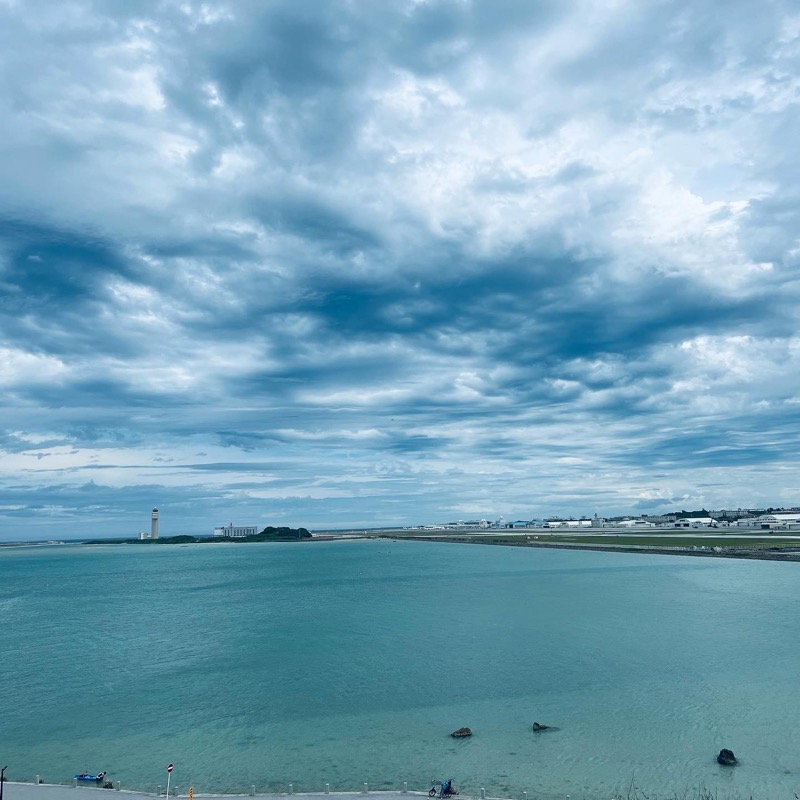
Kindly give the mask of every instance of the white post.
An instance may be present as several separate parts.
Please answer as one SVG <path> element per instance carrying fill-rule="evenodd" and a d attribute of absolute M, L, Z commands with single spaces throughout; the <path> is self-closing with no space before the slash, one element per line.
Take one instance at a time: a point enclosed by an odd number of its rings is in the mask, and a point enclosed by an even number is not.
<path fill-rule="evenodd" d="M 169 799 L 170 783 L 171 773 L 168 769 L 168 778 L 166 788 L 166 796 L 167 800 Z"/>
<path fill-rule="evenodd" d="M 403 785 L 402 793 L 407 793 L 408 787 L 407 781 L 405 781 L 404 780 Z"/>
<path fill-rule="evenodd" d="M 368 785 L 366 782 L 363 785 L 364 787 L 363 791 L 365 795 L 366 794 L 368 793 Z"/>
<path fill-rule="evenodd" d="M 485 788 L 482 787 L 480 790 L 480 796 L 481 800 L 485 800 L 486 796 L 486 792 Z"/>
<path fill-rule="evenodd" d="M 251 785 L 250 797 L 251 796 L 255 796 L 256 792 L 255 789 L 255 785 Z"/>
<path fill-rule="evenodd" d="M 37 774 L 35 777 L 35 784 L 38 785 L 41 783 L 40 776 Z"/>
<path fill-rule="evenodd" d="M 291 795 L 293 794 L 293 784 L 291 783 L 289 783 L 289 790 L 288 794 Z"/>
<path fill-rule="evenodd" d="M 73 778 L 73 787 L 77 787 L 77 782 L 78 784 L 77 778 Z"/>
<path fill-rule="evenodd" d="M 330 792 L 330 784 L 328 783 L 326 783 L 324 792 L 325 794 L 329 794 Z"/>
<path fill-rule="evenodd" d="M 157 796 L 160 796 L 162 787 L 163 786 L 159 785 L 157 787 Z"/>
<path fill-rule="evenodd" d="M 523 791 L 523 800 L 528 800 L 528 795 L 527 791 Z"/>
<path fill-rule="evenodd" d="M 117 781 L 116 782 L 116 790 L 119 791 L 121 790 L 121 781 L 119 780 Z"/>

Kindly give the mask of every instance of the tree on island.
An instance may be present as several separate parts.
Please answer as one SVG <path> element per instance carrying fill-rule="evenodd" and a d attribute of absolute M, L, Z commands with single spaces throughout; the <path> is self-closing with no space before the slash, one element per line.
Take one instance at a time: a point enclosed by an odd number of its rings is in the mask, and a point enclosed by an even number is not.
<path fill-rule="evenodd" d="M 293 529 L 288 527 L 279 527 L 267 526 L 261 532 L 254 536 L 244 538 L 251 541 L 278 540 L 287 540 L 308 539 L 312 538 L 310 532 L 304 528 Z"/>
<path fill-rule="evenodd" d="M 216 541 L 249 542 L 276 541 L 295 541 L 313 538 L 311 534 L 306 528 L 298 528 L 266 526 L 263 530 L 256 534 L 242 537 L 216 537 Z"/>
<path fill-rule="evenodd" d="M 216 537 L 216 541 L 249 542 L 310 540 L 312 537 L 311 533 L 305 528 L 296 528 L 267 526 L 263 530 L 256 534 L 243 537 Z"/>

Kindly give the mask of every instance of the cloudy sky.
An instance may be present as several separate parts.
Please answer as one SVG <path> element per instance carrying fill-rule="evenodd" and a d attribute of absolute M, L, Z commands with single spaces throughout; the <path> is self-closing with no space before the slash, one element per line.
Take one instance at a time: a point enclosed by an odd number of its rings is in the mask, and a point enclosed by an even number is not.
<path fill-rule="evenodd" d="M 148 527 L 151 506 L 162 509 L 162 534 L 209 533 L 215 524 L 301 525 L 313 529 L 411 524 L 475 517 L 640 513 L 699 507 L 790 506 L 800 502 L 800 14 L 796 2 L 725 0 L 218 0 L 0 0 L 0 539 L 137 534 Z"/>

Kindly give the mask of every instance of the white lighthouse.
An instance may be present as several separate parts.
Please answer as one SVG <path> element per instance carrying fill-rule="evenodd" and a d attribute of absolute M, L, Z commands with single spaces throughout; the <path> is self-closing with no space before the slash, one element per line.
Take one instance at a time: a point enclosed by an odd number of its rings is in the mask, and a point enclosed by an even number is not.
<path fill-rule="evenodd" d="M 150 539 L 159 539 L 159 513 L 158 508 L 153 508 L 151 515 L 151 526 Z"/>

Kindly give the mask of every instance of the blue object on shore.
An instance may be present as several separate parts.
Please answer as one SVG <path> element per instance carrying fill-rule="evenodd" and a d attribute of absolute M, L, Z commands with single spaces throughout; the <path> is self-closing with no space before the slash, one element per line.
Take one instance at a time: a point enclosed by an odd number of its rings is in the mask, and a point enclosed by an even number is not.
<path fill-rule="evenodd" d="M 101 782 L 107 773 L 104 771 L 94 775 L 87 773 L 78 774 L 74 775 L 74 778 L 80 781 L 93 782 Z"/>

